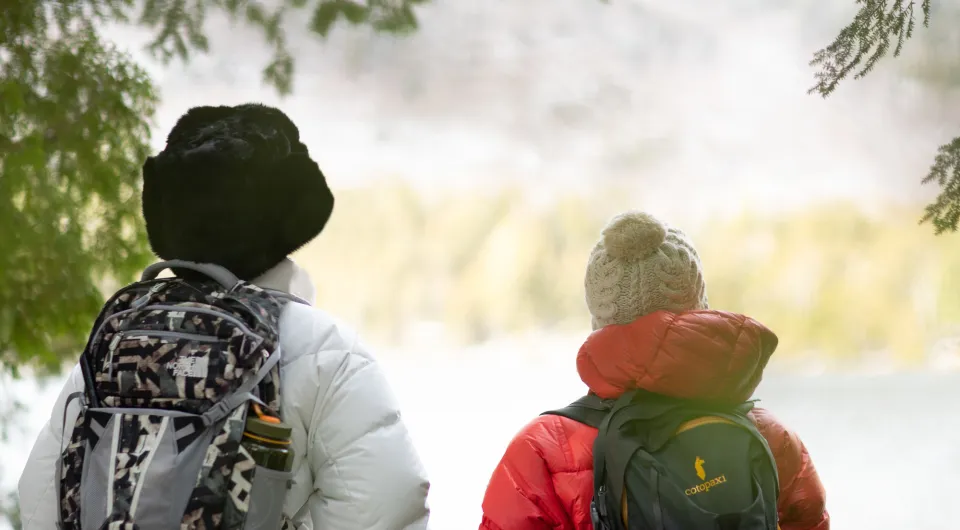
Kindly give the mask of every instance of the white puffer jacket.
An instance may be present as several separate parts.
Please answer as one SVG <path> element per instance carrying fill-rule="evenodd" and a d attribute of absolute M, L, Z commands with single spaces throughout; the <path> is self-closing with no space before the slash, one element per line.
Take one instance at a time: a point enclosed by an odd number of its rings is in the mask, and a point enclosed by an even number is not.
<path fill-rule="evenodd" d="M 333 530 L 394 530 L 427 528 L 429 513 L 427 502 L 429 485 L 424 468 L 401 419 L 398 405 L 381 370 L 371 354 L 360 345 L 355 334 L 318 309 L 292 303 L 285 308 L 280 323 L 283 386 L 284 420 L 293 427 L 293 446 L 296 452 L 294 485 L 286 499 L 285 511 L 302 529 Z M 55 483 L 55 467 L 62 441 L 63 408 L 68 395 L 82 390 L 83 380 L 78 366 L 69 377 L 48 420 L 35 443 L 18 485 L 23 530 L 55 530 L 58 512 Z M 308 274 L 288 259 L 257 280 L 255 285 L 286 292 L 313 303 L 315 291 Z M 67 416 L 68 433 L 78 414 L 78 405 L 73 402 Z"/>

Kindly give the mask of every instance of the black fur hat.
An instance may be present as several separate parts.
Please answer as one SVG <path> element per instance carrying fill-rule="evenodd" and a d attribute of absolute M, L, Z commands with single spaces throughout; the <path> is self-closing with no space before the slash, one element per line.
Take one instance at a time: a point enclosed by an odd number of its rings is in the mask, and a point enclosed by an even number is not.
<path fill-rule="evenodd" d="M 169 134 L 165 149 L 144 163 L 142 202 L 150 246 L 161 259 L 177 259 L 220 264 L 242 279 L 250 280 L 262 274 L 317 236 L 322 231 L 332 212 L 334 200 L 321 169 L 310 157 L 294 123 L 280 110 L 258 104 L 246 104 L 238 106 L 194 107 L 180 118 Z"/>

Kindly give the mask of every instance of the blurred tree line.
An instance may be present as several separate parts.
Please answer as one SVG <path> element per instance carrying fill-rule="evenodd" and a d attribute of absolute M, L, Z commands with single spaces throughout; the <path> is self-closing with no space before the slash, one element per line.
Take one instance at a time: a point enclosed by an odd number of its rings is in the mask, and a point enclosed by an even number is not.
<path fill-rule="evenodd" d="M 326 231 L 296 257 L 313 274 L 319 290 L 319 305 L 361 325 L 365 334 L 386 342 L 402 342 L 418 322 L 440 322 L 454 344 L 481 341 L 497 336 L 541 329 L 568 332 L 589 331 L 589 320 L 583 300 L 583 274 L 588 254 L 608 217 L 630 206 L 612 189 L 601 195 L 569 195 L 548 203 L 535 203 L 518 190 L 422 195 L 400 184 L 339 191 L 337 209 Z M 883 352 L 907 364 L 921 362 L 936 340 L 960 333 L 960 298 L 953 295 L 960 286 L 960 247 L 951 239 L 938 238 L 916 224 L 916 208 L 890 206 L 873 215 L 845 202 L 774 215 L 745 213 L 738 217 L 689 226 L 673 219 L 693 237 L 705 267 L 710 302 L 713 308 L 743 312 L 767 324 L 781 337 L 780 358 L 814 356 L 851 363 L 868 354 Z"/>

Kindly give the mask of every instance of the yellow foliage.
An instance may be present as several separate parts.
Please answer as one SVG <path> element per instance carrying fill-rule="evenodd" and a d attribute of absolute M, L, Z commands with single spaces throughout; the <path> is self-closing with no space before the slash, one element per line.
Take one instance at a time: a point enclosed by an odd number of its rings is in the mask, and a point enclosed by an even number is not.
<path fill-rule="evenodd" d="M 339 191 L 335 214 L 324 234 L 298 254 L 298 260 L 313 273 L 319 292 L 319 305 L 363 327 L 364 333 L 391 342 L 403 341 L 412 324 L 424 321 L 441 322 L 451 339 L 466 343 L 537 329 L 587 330 L 590 325 L 581 290 L 586 259 L 606 219 L 618 212 L 606 197 L 579 194 L 558 198 L 546 205 L 532 203 L 521 191 L 451 192 L 428 198 L 399 183 L 371 188 Z M 935 341 L 957 331 L 960 315 L 960 248 L 954 236 L 933 236 L 928 227 L 917 226 L 918 209 L 891 207 L 873 217 L 846 203 L 775 215 L 746 213 L 688 229 L 702 257 L 712 308 L 747 313 L 772 328 L 781 338 L 780 356 L 817 354 L 839 360 L 854 360 L 865 354 L 884 352 L 901 361 L 919 362 Z"/>

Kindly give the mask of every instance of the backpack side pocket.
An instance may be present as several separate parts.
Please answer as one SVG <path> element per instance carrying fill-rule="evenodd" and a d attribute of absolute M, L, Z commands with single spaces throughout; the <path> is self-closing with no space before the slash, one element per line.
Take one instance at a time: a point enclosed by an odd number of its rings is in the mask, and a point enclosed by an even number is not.
<path fill-rule="evenodd" d="M 281 527 L 283 516 L 283 506 L 293 478 L 293 471 L 279 471 L 258 466 L 256 466 L 251 491 L 249 508 L 243 530 L 275 530 Z"/>

